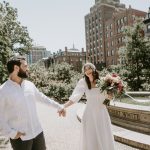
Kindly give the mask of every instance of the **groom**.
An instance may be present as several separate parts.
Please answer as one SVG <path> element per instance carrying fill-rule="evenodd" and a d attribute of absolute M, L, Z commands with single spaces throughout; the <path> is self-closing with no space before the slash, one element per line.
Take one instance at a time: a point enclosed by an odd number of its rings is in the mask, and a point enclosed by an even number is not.
<path fill-rule="evenodd" d="M 45 140 L 44 138 L 43 131 L 39 122 L 36 110 L 36 105 L 35 101 L 38 100 L 47 104 L 57 109 L 59 113 L 59 115 L 61 115 L 65 116 L 65 111 L 62 105 L 61 105 L 53 100 L 52 100 L 47 97 L 37 89 L 33 83 L 25 79 L 26 78 L 28 77 L 28 66 L 26 61 L 25 58 L 18 56 L 8 61 L 7 66 L 7 67 L 9 74 L 9 78 L 5 83 L 0 86 L 0 133 L 10 138 L 10 142 L 12 146 L 13 150 L 46 150 Z"/>

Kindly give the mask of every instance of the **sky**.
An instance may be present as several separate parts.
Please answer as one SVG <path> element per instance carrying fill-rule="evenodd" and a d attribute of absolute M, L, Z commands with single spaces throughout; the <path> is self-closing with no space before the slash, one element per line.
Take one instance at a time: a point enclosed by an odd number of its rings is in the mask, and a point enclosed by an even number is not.
<path fill-rule="evenodd" d="M 81 50 L 81 48 L 85 48 L 85 31 L 84 16 L 90 12 L 90 7 L 94 6 L 95 0 L 4 0 L 6 1 L 10 3 L 13 7 L 18 9 L 18 19 L 21 23 L 21 25 L 26 26 L 29 32 L 30 37 L 33 39 L 33 44 L 38 46 L 42 46 L 46 47 L 46 49 L 52 51 L 50 52 L 55 52 L 59 50 L 60 49 L 64 50 L 65 46 L 69 47 L 67 48 L 72 48 L 74 43 L 75 48 Z M 126 4 L 127 9 L 131 4 L 132 8 L 133 8 L 145 11 L 147 12 L 150 6 L 150 0 L 120 0 L 122 4 L 123 3 Z M 0 0 L 1 3 L 3 0 Z"/>

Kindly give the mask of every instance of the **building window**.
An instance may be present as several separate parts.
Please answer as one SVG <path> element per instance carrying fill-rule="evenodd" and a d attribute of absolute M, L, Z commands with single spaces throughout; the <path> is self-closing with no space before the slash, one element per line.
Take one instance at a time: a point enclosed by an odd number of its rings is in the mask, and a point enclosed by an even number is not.
<path fill-rule="evenodd" d="M 122 33 L 124 30 L 124 26 L 122 26 L 120 30 Z"/>
<path fill-rule="evenodd" d="M 108 56 L 110 56 L 110 52 L 108 50 L 107 55 Z"/>
<path fill-rule="evenodd" d="M 121 24 L 125 23 L 123 22 L 123 18 L 121 18 Z"/>
<path fill-rule="evenodd" d="M 117 33 L 120 33 L 120 28 L 117 28 Z"/>
<path fill-rule="evenodd" d="M 111 30 L 110 34 L 110 38 L 113 34 L 113 33 Z"/>
<path fill-rule="evenodd" d="M 147 31 L 150 32 L 150 24 L 148 25 L 147 26 Z"/>
<path fill-rule="evenodd" d="M 110 37 L 109 36 L 108 32 L 107 34 L 106 32 L 106 38 Z"/>
<path fill-rule="evenodd" d="M 112 58 L 112 65 L 114 65 L 114 60 Z"/>
<path fill-rule="evenodd" d="M 133 20 L 135 20 L 135 15 L 132 15 Z"/>
<path fill-rule="evenodd" d="M 106 29 L 107 32 L 109 28 L 109 27 L 107 24 Z"/>
<path fill-rule="evenodd" d="M 121 37 L 121 41 L 124 42 L 125 38 L 126 37 Z"/>
<path fill-rule="evenodd" d="M 121 38 L 118 38 L 117 43 L 118 41 L 118 45 L 121 41 Z"/>
<path fill-rule="evenodd" d="M 120 25 L 120 20 L 118 20 L 117 23 L 117 25 Z"/>
<path fill-rule="evenodd" d="M 111 55 L 114 56 L 114 50 L 111 50 Z"/>
<path fill-rule="evenodd" d="M 102 39 L 102 32 L 99 33 L 101 34 L 99 34 Z"/>
<path fill-rule="evenodd" d="M 127 17 L 124 17 L 124 22 L 128 21 L 127 20 Z"/>
<path fill-rule="evenodd" d="M 107 47 L 106 45 L 107 49 L 109 46 L 109 42 L 107 42 Z"/>
<path fill-rule="evenodd" d="M 112 29 L 112 24 L 110 24 L 110 29 Z"/>

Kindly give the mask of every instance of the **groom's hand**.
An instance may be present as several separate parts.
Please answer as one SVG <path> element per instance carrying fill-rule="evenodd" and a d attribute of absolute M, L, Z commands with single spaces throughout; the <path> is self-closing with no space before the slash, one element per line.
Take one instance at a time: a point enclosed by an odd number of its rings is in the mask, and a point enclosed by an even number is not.
<path fill-rule="evenodd" d="M 25 136 L 25 133 L 19 132 L 17 132 L 17 134 L 14 139 L 17 139 L 21 137 L 21 136 Z"/>

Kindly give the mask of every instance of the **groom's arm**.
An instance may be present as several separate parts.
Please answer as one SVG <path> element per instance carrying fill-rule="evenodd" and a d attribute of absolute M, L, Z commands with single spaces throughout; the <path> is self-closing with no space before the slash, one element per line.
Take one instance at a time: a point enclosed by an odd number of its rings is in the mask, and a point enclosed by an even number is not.
<path fill-rule="evenodd" d="M 64 106 L 53 100 L 45 95 L 36 88 L 34 84 L 34 88 L 36 99 L 43 103 L 45 103 L 52 106 L 53 107 L 59 110 L 61 110 L 65 107 Z"/>

